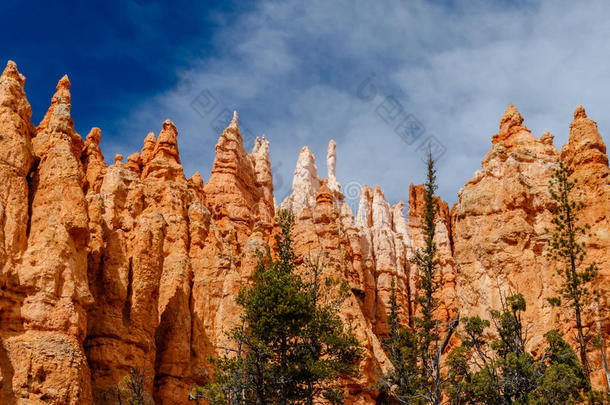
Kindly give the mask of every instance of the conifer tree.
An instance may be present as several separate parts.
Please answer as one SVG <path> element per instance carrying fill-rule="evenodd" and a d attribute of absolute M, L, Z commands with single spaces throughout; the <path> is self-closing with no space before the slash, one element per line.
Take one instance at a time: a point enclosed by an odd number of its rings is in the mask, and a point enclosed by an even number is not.
<path fill-rule="evenodd" d="M 299 379 L 306 405 L 313 405 L 317 399 L 323 398 L 332 403 L 341 403 L 343 399 L 342 391 L 336 384 L 338 376 L 358 376 L 358 364 L 363 356 L 363 349 L 354 335 L 350 324 L 344 325 L 339 315 L 340 307 L 350 294 L 349 286 L 345 282 L 339 283 L 334 277 L 324 277 L 322 273 L 322 266 L 318 257 L 315 261 L 308 260 L 306 289 L 314 309 L 312 318 L 301 334 L 301 372 Z"/>
<path fill-rule="evenodd" d="M 462 405 L 496 404 L 500 405 L 517 404 L 529 405 L 572 404 L 580 403 L 584 399 L 581 393 L 589 389 L 583 369 L 575 353 L 558 332 L 552 330 L 545 335 L 547 346 L 540 359 L 536 360 L 532 354 L 526 350 L 527 330 L 522 323 L 521 315 L 527 308 L 522 294 L 514 294 L 502 301 L 502 309 L 490 311 L 492 321 L 484 320 L 477 316 L 463 319 L 463 330 L 462 343 L 449 354 L 447 362 L 449 369 L 449 383 L 446 391 L 451 404 Z M 493 329 L 493 339 L 488 338 L 490 325 Z"/>
<path fill-rule="evenodd" d="M 415 293 L 418 306 L 414 320 L 413 328 L 397 328 L 398 313 L 394 293 L 391 299 L 388 317 L 390 323 L 394 323 L 394 332 L 391 327 L 389 340 L 386 344 L 386 349 L 394 365 L 394 372 L 383 379 L 387 394 L 394 401 L 405 404 L 419 404 L 428 403 L 436 405 L 441 404 L 443 384 L 448 380 L 441 373 L 441 358 L 459 321 L 459 315 L 446 325 L 442 325 L 437 315 L 439 304 L 437 294 L 439 289 L 437 247 L 434 240 L 436 228 L 436 217 L 439 210 L 437 200 L 434 194 L 437 188 L 435 163 L 430 151 L 427 162 L 427 179 L 425 184 L 423 230 L 424 238 L 424 248 L 417 250 L 412 262 L 417 269 L 416 289 Z M 416 376 L 414 376 L 412 367 L 415 367 Z"/>
<path fill-rule="evenodd" d="M 415 327 L 417 342 L 417 351 L 421 375 L 420 381 L 421 385 L 420 394 L 427 402 L 437 405 L 441 403 L 443 379 L 441 375 L 441 357 L 446 348 L 459 320 L 459 315 L 444 328 L 437 317 L 438 303 L 437 293 L 439 289 L 437 247 L 434 239 L 436 227 L 436 217 L 439 209 L 437 199 L 434 194 L 437 188 L 435 162 L 430 151 L 427 161 L 427 179 L 425 185 L 423 229 L 425 245 L 423 249 L 418 249 L 412 261 L 418 269 L 418 276 L 416 285 L 419 310 L 415 317 Z M 445 336 L 441 339 L 442 328 Z"/>
<path fill-rule="evenodd" d="M 227 334 L 233 345 L 225 348 L 226 355 L 213 360 L 217 368 L 215 381 L 193 390 L 191 400 L 205 399 L 211 404 L 224 405 L 313 404 L 316 399 L 324 398 L 332 403 L 342 403 L 342 393 L 334 384 L 339 375 L 352 376 L 358 374 L 357 366 L 362 357 L 362 348 L 347 326 L 343 324 L 338 313 L 338 307 L 347 296 L 349 289 L 330 278 L 322 278 L 320 266 L 310 266 L 311 280 L 305 282 L 297 272 L 291 234 L 295 218 L 287 211 L 280 211 L 277 218 L 280 231 L 277 235 L 273 253 L 259 254 L 258 265 L 253 275 L 253 284 L 242 289 L 238 295 L 237 302 L 243 309 L 241 317 L 242 323 Z"/>
<path fill-rule="evenodd" d="M 595 299 L 596 292 L 590 289 L 590 282 L 597 276 L 597 267 L 594 262 L 586 266 L 582 266 L 586 256 L 586 244 L 578 239 L 587 233 L 589 226 L 580 226 L 578 213 L 583 208 L 583 202 L 577 202 L 570 194 L 576 184 L 576 180 L 570 180 L 570 168 L 560 159 L 558 168 L 554 172 L 549 183 L 549 191 L 552 199 L 556 204 L 553 210 L 553 218 L 554 230 L 549 241 L 549 258 L 559 262 L 557 273 L 561 278 L 561 285 L 557 292 L 557 295 L 548 299 L 552 305 L 568 307 L 573 311 L 576 327 L 578 348 L 581 361 L 588 381 L 590 377 L 590 365 L 587 357 L 589 338 L 583 318 L 583 309 Z"/>
<path fill-rule="evenodd" d="M 387 320 L 389 329 L 387 338 L 382 341 L 384 349 L 393 367 L 392 371 L 383 377 L 380 388 L 381 393 L 379 402 L 383 403 L 390 402 L 392 399 L 398 402 L 407 403 L 417 396 L 417 392 L 419 385 L 420 372 L 417 364 L 418 360 L 416 351 L 417 345 L 416 339 L 414 334 L 410 329 L 401 326 L 400 318 L 401 314 L 400 309 L 397 303 L 395 280 L 391 280 L 391 292 Z"/>

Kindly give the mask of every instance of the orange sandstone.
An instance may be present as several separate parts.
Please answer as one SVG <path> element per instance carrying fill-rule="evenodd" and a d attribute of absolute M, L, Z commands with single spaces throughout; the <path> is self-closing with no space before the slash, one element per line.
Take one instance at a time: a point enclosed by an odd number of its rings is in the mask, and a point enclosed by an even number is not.
<path fill-rule="evenodd" d="M 4 186 L 0 191 L 0 404 L 115 404 L 117 384 L 133 366 L 145 373 L 147 399 L 158 404 L 187 404 L 189 387 L 209 381 L 214 370 L 207 360 L 228 344 L 225 333 L 239 321 L 240 309 L 234 301 L 238 291 L 249 282 L 257 260 L 256 252 L 273 242 L 275 207 L 268 140 L 257 138 L 250 154 L 244 149 L 237 113 L 219 137 L 211 176 L 206 182 L 198 172 L 186 179 L 180 162 L 178 129 L 170 120 L 164 121 L 157 137 L 151 132 L 144 138 L 142 150 L 126 157 L 117 154 L 112 165 L 106 165 L 100 146 L 102 130 L 93 127 L 84 141 L 73 127 L 68 77 L 61 78 L 46 115 L 37 128 L 31 123 L 31 110 L 23 88 L 25 79 L 10 61 L 0 79 L 0 177 Z M 601 270 L 595 285 L 604 292 L 610 288 L 610 213 L 610 177 L 606 149 L 596 125 L 579 105 L 575 112 L 568 143 L 559 153 L 549 132 L 537 139 L 523 124 L 523 119 L 514 106 L 509 105 L 482 165 L 461 191 L 453 210 L 439 199 L 435 241 L 438 245 L 441 321 L 452 319 L 456 312 L 486 315 L 488 307 L 498 308 L 501 293 L 522 292 L 527 301 L 526 323 L 536 321 L 529 344 L 538 351 L 544 332 L 555 326 L 570 334 L 569 319 L 546 303 L 558 281 L 546 256 L 551 203 L 546 186 L 559 156 L 568 163 L 578 184 L 577 191 L 584 204 L 581 220 L 593 226 L 586 246 Z M 352 293 L 340 310 L 366 349 L 358 378 L 341 380 L 349 404 L 374 404 L 376 379 L 391 367 L 379 341 L 387 334 L 386 311 L 393 279 L 406 325 L 418 311 L 415 298 L 418 272 L 410 260 L 423 243 L 423 186 L 410 186 L 406 217 L 404 201 L 390 206 L 381 187 L 361 185 L 357 213 L 353 213 L 336 176 L 337 144 L 331 140 L 326 154 L 327 178 L 319 178 L 314 155 L 304 146 L 297 159 L 292 193 L 279 205 L 296 213 L 294 243 L 301 272 L 309 260 L 320 260 L 324 273 L 348 284 Z M 605 295 L 599 306 L 587 308 L 588 319 L 601 319 L 606 341 L 610 340 L 610 304 Z M 602 375 L 597 371 L 593 381 L 601 387 Z M 598 352 L 592 354 L 593 363 L 599 364 Z"/>

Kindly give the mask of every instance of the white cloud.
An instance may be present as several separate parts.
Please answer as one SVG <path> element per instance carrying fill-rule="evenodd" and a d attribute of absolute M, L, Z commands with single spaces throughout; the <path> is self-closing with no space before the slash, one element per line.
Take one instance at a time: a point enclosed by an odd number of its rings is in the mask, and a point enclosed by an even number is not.
<path fill-rule="evenodd" d="M 257 135 L 264 132 L 271 141 L 272 164 L 279 188 L 278 199 L 288 192 L 299 147 L 307 143 L 316 154 L 320 173 L 325 174 L 325 148 L 329 138 L 338 141 L 338 180 L 345 184 L 352 181 L 381 185 L 391 202 L 408 198 L 408 183 L 422 183 L 424 166 L 415 145 L 407 145 L 375 111 L 385 96 L 393 96 L 426 127 L 426 134 L 433 134 L 448 148 L 439 166 L 440 195 L 451 203 L 457 201 L 456 193 L 479 166 L 506 106 L 511 101 L 519 108 L 528 127 L 538 136 L 546 129 L 554 133 L 558 147 L 566 141 L 573 107 L 581 102 L 604 134 L 610 127 L 610 119 L 604 111 L 610 100 L 610 26 L 606 21 L 610 3 L 601 0 L 584 3 L 561 1 L 523 2 L 519 8 L 508 3 L 468 2 L 465 8 L 450 7 L 422 1 L 344 1 L 279 2 L 267 0 L 237 18 L 228 20 L 215 37 L 215 58 L 193 61 L 190 70 L 182 75 L 189 79 L 173 89 L 137 106 L 125 120 L 125 131 L 134 139 L 142 139 L 148 130 L 158 131 L 165 117 L 173 118 L 179 130 L 181 154 L 187 176 L 199 169 L 205 180 L 211 170 L 217 133 L 209 123 L 223 108 L 238 109 L 242 126 Z M 203 117 L 191 107 L 192 100 L 206 88 L 219 103 L 213 112 Z M 377 98 L 366 103 L 356 95 L 357 86 L 374 71 Z M 125 145 L 113 144 L 110 152 L 124 150 Z"/>

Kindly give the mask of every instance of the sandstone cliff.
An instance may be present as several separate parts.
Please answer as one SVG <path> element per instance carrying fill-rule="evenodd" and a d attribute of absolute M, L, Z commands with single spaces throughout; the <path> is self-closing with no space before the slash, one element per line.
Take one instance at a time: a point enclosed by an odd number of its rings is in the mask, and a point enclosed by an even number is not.
<path fill-rule="evenodd" d="M 31 122 L 31 110 L 24 91 L 24 78 L 10 61 L 0 79 L 0 176 L 5 186 L 0 191 L 0 404 L 114 404 L 116 384 L 134 366 L 145 372 L 149 400 L 159 404 L 186 404 L 189 387 L 207 382 L 213 370 L 207 359 L 227 344 L 225 334 L 240 319 L 235 297 L 255 269 L 257 249 L 263 249 L 273 240 L 275 208 L 268 140 L 257 139 L 250 154 L 244 149 L 237 113 L 219 137 L 212 172 L 206 183 L 198 172 L 186 179 L 178 151 L 178 130 L 169 119 L 162 123 L 158 136 L 149 132 L 140 151 L 107 165 L 99 147 L 103 131 L 93 127 L 84 141 L 73 127 L 68 77 L 60 79 L 48 112 L 37 128 Z M 499 292 L 523 291 L 528 302 L 527 320 L 537 320 L 531 343 L 535 349 L 548 328 L 571 324 L 545 302 L 556 282 L 552 265 L 545 257 L 551 214 L 547 183 L 559 156 L 566 160 L 574 172 L 584 204 L 583 220 L 591 224 L 590 259 L 600 263 L 598 288 L 609 291 L 610 207 L 610 179 L 605 146 L 594 122 L 578 107 L 570 131 L 570 141 L 559 153 L 547 132 L 539 140 L 525 127 L 518 111 L 510 105 L 480 169 L 459 193 L 459 201 L 452 210 L 440 198 L 435 237 L 439 251 L 442 317 L 448 321 L 457 312 L 486 314 L 487 308 L 499 306 Z M 325 273 L 349 284 L 352 294 L 341 309 L 367 351 L 358 378 L 343 381 L 349 403 L 374 404 L 376 378 L 390 366 L 379 341 L 387 331 L 386 310 L 393 278 L 406 324 L 418 311 L 415 298 L 416 268 L 408 261 L 422 245 L 423 187 L 411 185 L 406 217 L 404 201 L 390 206 L 379 186 L 360 185 L 359 207 L 354 215 L 336 175 L 337 145 L 330 140 L 327 155 L 327 178 L 319 178 L 314 155 L 304 146 L 297 159 L 292 193 L 280 205 L 296 214 L 294 241 L 300 266 L 317 259 Z M 606 340 L 610 340 L 609 304 L 606 295 L 598 307 L 587 310 L 602 320 Z"/>
<path fill-rule="evenodd" d="M 548 190 L 548 182 L 560 156 L 569 164 L 580 184 L 574 196 L 585 204 L 580 219 L 592 226 L 591 235 L 587 237 L 588 260 L 598 262 L 599 275 L 592 285 L 602 293 L 602 301 L 599 308 L 587 308 L 587 319 L 591 322 L 601 317 L 605 341 L 609 339 L 608 320 L 608 296 L 610 277 L 608 258 L 610 254 L 610 179 L 606 149 L 594 121 L 589 119 L 581 106 L 577 106 L 570 129 L 569 143 L 563 147 L 561 155 L 553 144 L 553 136 L 547 132 L 537 139 L 523 124 L 523 118 L 514 106 L 510 105 L 501 119 L 499 133 L 492 137 L 492 148 L 482 161 L 482 170 L 476 172 L 459 193 L 459 201 L 453 209 L 452 222 L 455 260 L 457 268 L 457 292 L 460 310 L 465 313 L 488 316 L 488 309 L 500 307 L 501 295 L 519 292 L 523 294 L 527 303 L 524 324 L 534 326 L 529 332 L 531 348 L 536 352 L 541 348 L 544 332 L 556 327 L 573 339 L 573 316 L 570 312 L 551 307 L 546 298 L 552 297 L 560 280 L 555 275 L 556 264 L 547 259 L 548 243 L 552 228 L 552 204 Z M 592 381 L 597 387 L 604 385 L 598 350 L 592 357 L 596 371 Z"/>

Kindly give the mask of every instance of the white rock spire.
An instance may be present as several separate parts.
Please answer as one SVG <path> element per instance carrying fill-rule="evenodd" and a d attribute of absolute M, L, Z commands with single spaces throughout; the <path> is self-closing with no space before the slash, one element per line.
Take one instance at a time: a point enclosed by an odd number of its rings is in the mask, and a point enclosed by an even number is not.
<path fill-rule="evenodd" d="M 341 187 L 336 178 L 336 142 L 331 139 L 328 145 L 327 156 L 327 185 L 331 191 L 336 192 L 340 191 Z"/>

